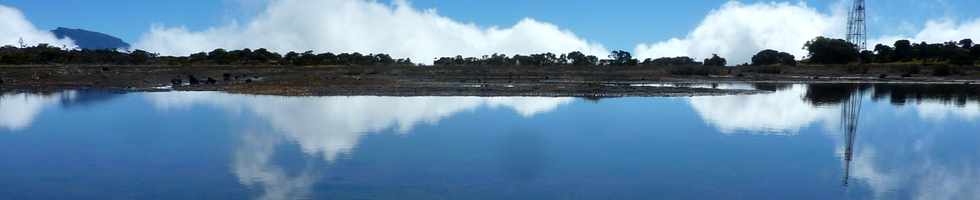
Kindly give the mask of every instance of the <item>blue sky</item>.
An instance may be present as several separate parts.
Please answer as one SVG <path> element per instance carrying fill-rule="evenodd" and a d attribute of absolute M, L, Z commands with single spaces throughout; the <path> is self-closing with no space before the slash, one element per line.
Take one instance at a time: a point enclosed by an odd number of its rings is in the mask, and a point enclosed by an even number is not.
<path fill-rule="evenodd" d="M 607 1 L 581 0 L 456 0 L 452 1 L 438 0 L 411 0 L 413 6 L 420 9 L 436 8 L 440 14 L 460 21 L 473 23 L 483 26 L 495 26 L 508 27 L 526 17 L 552 23 L 569 30 L 584 38 L 601 43 L 612 49 L 631 49 L 638 43 L 659 41 L 674 37 L 682 37 L 696 26 L 708 12 L 724 4 L 725 0 L 672 1 L 629 0 Z M 260 0 L 179 0 L 157 1 L 104 0 L 3 0 L 0 4 L 20 9 L 38 28 L 49 29 L 60 26 L 85 28 L 116 35 L 132 43 L 148 30 L 153 23 L 171 26 L 185 26 L 192 30 L 199 30 L 227 23 L 234 20 L 243 21 L 259 10 Z M 980 1 L 969 0 L 877 0 L 868 0 L 873 14 L 872 28 L 875 35 L 906 33 L 912 32 L 921 27 L 925 20 L 947 17 L 955 19 L 967 19 L 979 16 Z M 836 0 L 809 0 L 805 2 L 810 6 L 828 13 Z M 746 3 L 758 2 L 751 0 L 742 0 Z"/>

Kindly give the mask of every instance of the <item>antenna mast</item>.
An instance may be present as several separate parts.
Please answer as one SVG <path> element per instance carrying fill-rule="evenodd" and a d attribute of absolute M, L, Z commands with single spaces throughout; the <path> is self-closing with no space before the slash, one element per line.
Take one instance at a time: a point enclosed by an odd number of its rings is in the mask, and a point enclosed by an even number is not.
<path fill-rule="evenodd" d="M 867 36 L 866 13 L 866 9 L 865 0 L 854 0 L 852 7 L 849 12 L 848 24 L 847 31 L 847 41 L 857 46 L 858 50 L 867 50 Z"/>

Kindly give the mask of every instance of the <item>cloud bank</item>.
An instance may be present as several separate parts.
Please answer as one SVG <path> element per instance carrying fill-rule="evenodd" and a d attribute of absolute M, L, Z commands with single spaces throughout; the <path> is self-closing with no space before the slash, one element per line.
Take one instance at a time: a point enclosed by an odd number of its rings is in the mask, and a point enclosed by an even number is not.
<path fill-rule="evenodd" d="M 686 36 L 682 38 L 673 38 L 665 41 L 648 44 L 639 44 L 635 51 L 638 58 L 652 58 L 682 56 L 690 56 L 696 58 L 705 58 L 715 54 L 728 58 L 730 63 L 737 64 L 748 62 L 753 54 L 765 49 L 773 49 L 790 53 L 800 57 L 806 54 L 802 47 L 805 42 L 819 36 L 841 36 L 846 22 L 846 15 L 835 12 L 831 14 L 824 14 L 803 3 L 772 2 L 745 4 L 735 1 L 731 1 L 710 12 L 698 26 Z"/>
<path fill-rule="evenodd" d="M 806 42 L 818 36 L 824 36 L 842 39 L 845 33 L 847 7 L 839 3 L 834 5 L 831 13 L 822 13 L 804 3 L 772 2 L 765 2 L 746 4 L 735 1 L 731 1 L 710 12 L 697 27 L 686 36 L 681 38 L 673 38 L 659 42 L 638 44 L 635 51 L 638 58 L 652 58 L 682 56 L 688 56 L 696 58 L 708 58 L 714 53 L 727 58 L 732 65 L 750 62 L 751 56 L 764 49 L 773 49 L 790 53 L 801 59 L 808 54 L 802 48 Z M 980 39 L 980 19 L 958 21 L 954 19 L 945 18 L 941 19 L 928 20 L 920 30 L 907 35 L 885 35 L 869 38 L 869 49 L 876 44 L 893 44 L 895 40 L 908 39 L 917 42 L 923 41 L 933 43 L 956 41 L 966 38 Z M 874 35 L 873 29 L 870 34 Z"/>
<path fill-rule="evenodd" d="M 968 38 L 976 40 L 980 40 L 980 18 L 969 20 L 960 21 L 948 18 L 936 19 L 927 21 L 922 29 L 918 32 L 910 36 L 900 35 L 894 35 L 882 36 L 878 38 L 869 40 L 869 46 L 876 44 L 892 45 L 897 40 L 906 39 L 915 42 L 919 42 L 923 41 L 932 43 L 936 43 L 952 41 L 957 41 Z"/>
<path fill-rule="evenodd" d="M 0 46 L 8 45 L 17 46 L 22 38 L 26 45 L 34 45 L 42 43 L 46 43 L 58 47 L 67 47 L 72 48 L 76 46 L 70 39 L 58 39 L 51 33 L 49 31 L 37 29 L 20 11 L 14 8 L 0 5 Z"/>
<path fill-rule="evenodd" d="M 242 24 L 234 23 L 201 31 L 192 31 L 182 27 L 155 26 L 136 43 L 133 47 L 168 55 L 183 55 L 220 48 L 238 49 L 243 48 L 266 48 L 280 52 L 295 51 L 388 53 L 395 57 L 407 57 L 416 62 L 430 63 L 437 57 L 458 55 L 479 56 L 495 53 L 518 54 L 581 51 L 588 54 L 607 55 L 607 50 L 600 44 L 590 42 L 554 25 L 527 18 L 508 28 L 485 27 L 459 22 L 440 15 L 434 10 L 417 10 L 403 0 L 396 0 L 392 5 L 364 0 L 277 0 L 269 2 L 265 8 L 249 22 Z"/>

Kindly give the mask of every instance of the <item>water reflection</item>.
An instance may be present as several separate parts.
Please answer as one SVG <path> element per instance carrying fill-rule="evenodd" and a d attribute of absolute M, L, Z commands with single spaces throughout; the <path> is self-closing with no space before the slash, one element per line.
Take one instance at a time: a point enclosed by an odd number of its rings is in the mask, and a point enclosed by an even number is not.
<path fill-rule="evenodd" d="M 839 121 L 842 117 L 838 116 L 842 106 L 858 104 L 869 99 L 875 102 L 887 101 L 901 109 L 911 109 L 922 119 L 937 121 L 952 119 L 970 121 L 980 118 L 980 87 L 973 85 L 960 85 L 868 84 L 752 84 L 757 89 L 775 91 L 767 94 L 729 96 L 693 97 L 689 101 L 693 109 L 708 123 L 725 133 L 733 133 L 741 131 L 745 133 L 760 134 L 792 135 L 802 128 L 821 123 L 827 130 L 840 125 Z"/>
<path fill-rule="evenodd" d="M 721 132 L 729 134 L 739 132 L 743 133 L 758 134 L 795 135 L 799 130 L 812 124 L 822 122 L 829 127 L 833 126 L 833 119 L 837 119 L 837 106 L 815 106 L 801 99 L 806 94 L 809 88 L 805 85 L 790 85 L 784 89 L 765 94 L 753 95 L 696 97 L 690 98 L 689 102 L 693 109 L 709 124 L 718 128 Z"/>
<path fill-rule="evenodd" d="M 262 194 L 256 199 L 269 200 L 311 199 L 312 189 L 315 182 L 320 178 L 318 169 L 314 168 L 311 164 L 304 164 L 302 168 L 297 172 L 290 173 L 288 170 L 275 164 L 273 159 L 277 147 L 283 142 L 281 137 L 277 137 L 273 135 L 256 133 L 251 131 L 243 134 L 239 146 L 235 149 L 232 169 L 239 182 L 246 186 L 261 188 Z M 302 162 L 308 163 L 312 161 L 307 160 Z"/>
<path fill-rule="evenodd" d="M 80 108 L 84 108 L 96 106 L 102 103 L 106 103 L 121 97 L 125 95 L 125 92 L 113 91 L 89 90 L 82 91 L 76 91 L 62 92 L 69 95 L 62 95 L 61 101 L 59 104 L 63 107 L 67 109 Z"/>
<path fill-rule="evenodd" d="M 484 106 L 492 108 L 510 108 L 524 117 L 529 117 L 554 110 L 561 105 L 571 103 L 574 98 L 514 97 L 496 97 L 492 98 L 470 97 L 293 97 L 230 95 L 214 92 L 177 92 L 175 93 L 152 93 L 146 95 L 157 108 L 165 110 L 187 108 L 193 105 L 201 104 L 219 107 L 232 112 L 248 112 L 266 120 L 277 132 L 286 136 L 292 141 L 300 144 L 306 154 L 322 155 L 324 159 L 331 161 L 355 148 L 359 139 L 363 134 L 376 132 L 395 127 L 399 133 L 407 133 L 419 124 L 435 124 L 440 120 L 460 112 L 468 111 Z"/>
<path fill-rule="evenodd" d="M 973 85 L 915 85 L 908 84 L 904 85 L 884 85 L 876 86 L 873 94 L 871 98 L 876 101 L 887 101 L 896 106 L 911 106 L 921 118 L 933 121 L 954 120 L 963 120 L 970 121 L 980 119 L 980 87 Z"/>
<path fill-rule="evenodd" d="M 852 96 L 847 97 L 847 102 L 841 107 L 840 118 L 841 131 L 844 136 L 844 171 L 843 186 L 848 186 L 850 181 L 851 163 L 853 159 L 854 144 L 858 131 L 863 101 L 861 97 L 861 91 L 857 90 Z"/>
<path fill-rule="evenodd" d="M 545 138 L 535 131 L 528 131 L 522 128 L 522 130 L 506 133 L 500 145 L 501 167 L 505 173 L 504 174 L 510 178 L 521 181 L 531 181 L 536 179 L 544 168 L 549 159 L 545 155 L 546 143 Z"/>
<path fill-rule="evenodd" d="M 980 151 L 971 143 L 972 147 L 965 147 L 949 140 L 970 139 L 975 141 L 976 135 L 951 132 L 920 135 L 924 130 L 917 130 L 909 132 L 897 131 L 885 136 L 890 138 L 873 137 L 860 137 L 854 146 L 859 147 L 854 151 L 853 175 L 855 180 L 870 187 L 875 199 L 975 199 L 980 198 L 978 191 L 980 187 L 980 175 L 976 169 L 980 164 L 977 156 Z"/>
<path fill-rule="evenodd" d="M 980 199 L 980 171 L 976 170 L 980 163 L 980 150 L 974 142 L 953 142 L 964 139 L 976 139 L 976 121 L 980 114 L 979 87 L 967 85 L 920 85 L 816 84 L 812 85 L 795 85 L 791 87 L 778 89 L 774 93 L 746 96 L 708 97 L 691 98 L 690 103 L 706 122 L 725 134 L 738 131 L 756 134 L 787 133 L 796 133 L 802 128 L 823 122 L 825 131 L 840 147 L 836 153 L 843 163 L 843 186 L 848 187 L 867 187 L 872 192 L 871 199 Z M 862 116 L 866 114 L 870 114 L 874 123 L 890 122 L 861 132 Z M 915 117 L 934 123 L 895 123 L 912 113 L 901 110 L 911 110 Z M 887 102 L 896 107 L 878 105 L 867 108 L 861 105 L 867 102 Z M 835 121 L 840 129 L 830 128 Z M 834 115 L 834 110 L 839 110 L 839 115 Z"/>
<path fill-rule="evenodd" d="M 175 174 L 195 174 L 220 181 L 195 192 L 224 192 L 264 199 L 716 199 L 721 198 L 774 199 L 980 199 L 980 153 L 978 127 L 978 99 L 973 86 L 823 84 L 817 85 L 772 84 L 721 85 L 717 88 L 755 88 L 773 92 L 753 95 L 682 98 L 620 98 L 589 102 L 569 98 L 391 97 L 290 97 L 235 95 L 213 92 L 183 92 L 122 94 L 77 92 L 50 94 L 7 94 L 0 98 L 0 128 L 31 134 L 0 134 L 0 185 L 20 186 L 0 192 L 0 197 L 48 188 L 98 186 L 112 181 L 145 180 L 146 187 L 134 187 L 134 193 L 161 194 L 155 184 L 172 169 Z M 119 125 L 100 124 L 96 116 L 118 116 L 120 111 L 127 112 Z M 216 152 L 214 157 L 174 156 L 187 147 L 192 155 Z M 112 171 L 111 176 L 97 173 L 67 173 L 45 176 L 59 171 L 88 172 L 101 170 Z M 111 197 L 119 194 L 92 190 L 96 194 Z M 186 163 L 212 164 L 210 168 Z M 168 126 L 189 126 L 173 130 Z M 144 141 L 130 146 L 132 140 Z"/>
<path fill-rule="evenodd" d="M 0 98 L 0 128 L 16 131 L 24 129 L 30 126 L 34 119 L 43 109 L 53 106 L 60 105 L 64 99 L 71 99 L 78 95 L 76 92 L 67 92 L 63 93 L 43 94 L 15 93 L 17 94 L 3 94 Z"/>
<path fill-rule="evenodd" d="M 436 124 L 443 118 L 482 107 L 511 109 L 524 118 L 552 111 L 562 105 L 571 103 L 575 99 L 569 98 L 508 97 L 483 98 L 479 97 L 286 97 L 233 95 L 211 92 L 181 92 L 177 93 L 155 93 L 145 95 L 159 110 L 187 109 L 194 105 L 206 105 L 219 107 L 231 112 L 252 114 L 268 122 L 272 129 L 271 133 L 261 133 L 251 130 L 244 134 L 241 144 L 235 154 L 233 168 L 241 183 L 250 186 L 261 186 L 263 193 L 259 199 L 297 199 L 308 198 L 313 186 L 320 177 L 321 170 L 308 165 L 292 175 L 285 170 L 271 162 L 278 146 L 287 142 L 299 144 L 305 154 L 319 156 L 331 163 L 355 150 L 362 135 L 390 129 L 402 134 L 408 133 L 418 124 Z M 514 153 L 515 165 L 509 166 L 516 176 L 532 176 L 534 166 L 524 165 L 535 160 Z M 507 145 L 517 148 L 529 146 L 519 144 L 530 141 L 521 140 Z M 526 134 L 517 134 L 519 138 L 527 139 Z M 514 148 L 504 148 L 509 151 Z"/>

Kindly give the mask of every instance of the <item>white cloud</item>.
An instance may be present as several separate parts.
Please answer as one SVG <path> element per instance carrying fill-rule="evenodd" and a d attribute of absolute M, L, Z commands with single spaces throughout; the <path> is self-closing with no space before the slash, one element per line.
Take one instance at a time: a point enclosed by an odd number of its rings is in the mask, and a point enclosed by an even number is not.
<path fill-rule="evenodd" d="M 697 27 L 686 36 L 653 43 L 637 45 L 635 51 L 638 58 L 651 58 L 685 56 L 697 58 L 705 58 L 715 54 L 728 58 L 731 64 L 749 63 L 752 55 L 763 49 L 773 49 L 790 53 L 801 59 L 808 54 L 801 48 L 807 41 L 819 36 L 842 38 L 845 30 L 847 7 L 839 2 L 832 6 L 832 13 L 823 13 L 803 3 L 773 2 L 765 2 L 746 4 L 734 0 L 709 13 Z M 980 38 L 980 19 L 967 20 L 960 22 L 954 19 L 944 18 L 927 21 L 922 29 L 910 29 L 911 24 L 904 22 L 894 28 L 916 32 L 911 35 L 885 35 L 869 38 L 869 49 L 876 44 L 893 44 L 895 40 L 908 39 L 916 42 L 923 41 L 934 43 L 956 41 L 966 38 L 976 39 Z"/>
<path fill-rule="evenodd" d="M 42 43 L 46 43 L 58 47 L 67 47 L 71 48 L 75 47 L 74 43 L 69 39 L 59 40 L 53 34 L 48 31 L 38 29 L 18 10 L 14 8 L 0 5 L 0 46 L 7 45 L 18 46 L 21 39 L 28 45 L 34 45 Z"/>
<path fill-rule="evenodd" d="M 365 0 L 278 0 L 269 2 L 263 11 L 244 24 L 233 23 L 200 31 L 192 31 L 182 27 L 171 27 L 155 26 L 135 44 L 135 48 L 157 52 L 166 55 L 183 55 L 220 48 L 267 48 L 278 52 L 295 51 L 387 53 L 395 57 L 407 57 L 416 62 L 430 63 L 437 57 L 457 55 L 477 56 L 495 53 L 520 54 L 579 51 L 600 56 L 609 54 L 602 45 L 584 40 L 573 33 L 551 24 L 526 18 L 510 28 L 482 27 L 472 24 L 462 23 L 440 15 L 434 10 L 417 10 L 403 0 L 397 0 L 391 5 Z"/>
<path fill-rule="evenodd" d="M 953 19 L 945 18 L 943 19 L 931 20 L 927 21 L 923 29 L 911 36 L 899 35 L 893 35 L 883 36 L 869 41 L 869 45 L 880 44 L 893 45 L 896 40 L 906 39 L 915 42 L 921 42 L 938 43 L 952 41 L 958 41 L 962 39 L 968 39 L 980 40 L 980 18 L 959 22 Z"/>
<path fill-rule="evenodd" d="M 719 8 L 710 12 L 698 26 L 684 38 L 674 38 L 664 41 L 651 44 L 639 44 L 635 50 L 638 57 L 643 58 L 652 58 L 682 56 L 690 56 L 696 58 L 705 58 L 715 54 L 728 58 L 730 63 L 735 64 L 749 62 L 752 55 L 764 49 L 773 49 L 790 53 L 800 57 L 804 56 L 805 52 L 802 48 L 805 42 L 819 36 L 842 36 L 843 24 L 846 20 L 841 11 L 830 15 L 822 13 L 801 2 L 796 4 L 784 2 L 780 3 L 772 2 L 766 2 L 750 4 L 744 4 L 737 1 L 730 1 Z"/>

